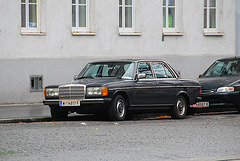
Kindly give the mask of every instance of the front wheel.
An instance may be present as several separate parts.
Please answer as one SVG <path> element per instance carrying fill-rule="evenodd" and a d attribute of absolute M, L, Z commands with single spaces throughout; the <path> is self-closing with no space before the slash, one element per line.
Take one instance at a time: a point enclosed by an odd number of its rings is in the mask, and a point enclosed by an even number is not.
<path fill-rule="evenodd" d="M 50 110 L 52 118 L 54 121 L 61 121 L 66 120 L 68 116 L 68 112 L 67 111 L 63 111 L 59 109 L 56 108 L 58 107 L 50 107 Z"/>
<path fill-rule="evenodd" d="M 173 107 L 170 112 L 170 114 L 172 118 L 181 119 L 185 118 L 187 111 L 187 104 L 185 98 L 183 96 L 179 96 L 179 98 L 178 96 L 174 106 Z"/>
<path fill-rule="evenodd" d="M 116 121 L 120 121 L 125 119 L 126 115 L 126 103 L 124 97 L 120 95 L 116 95 L 113 99 L 111 103 L 111 104 L 108 109 L 108 113 L 110 120 Z"/>

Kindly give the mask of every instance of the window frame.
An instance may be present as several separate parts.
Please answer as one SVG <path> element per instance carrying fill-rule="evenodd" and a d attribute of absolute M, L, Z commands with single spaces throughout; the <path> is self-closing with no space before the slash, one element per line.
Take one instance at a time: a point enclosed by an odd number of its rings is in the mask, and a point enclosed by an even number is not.
<path fill-rule="evenodd" d="M 170 30 L 174 31 L 177 27 L 177 3 L 179 3 L 175 0 L 175 5 L 173 6 L 169 6 L 168 1 L 169 0 L 164 0 L 162 1 L 164 2 L 165 1 L 166 3 L 165 7 L 163 4 L 163 9 L 166 8 L 165 14 L 166 16 L 165 28 L 163 25 L 163 29 L 165 30 L 172 31 Z M 169 8 L 174 8 L 175 10 L 175 16 L 174 14 L 175 18 L 175 21 L 174 22 L 175 26 L 171 28 L 169 28 L 169 20 L 168 22 L 169 18 L 169 13 L 168 12 Z"/>
<path fill-rule="evenodd" d="M 132 5 L 127 5 L 125 4 L 125 0 L 122 0 L 122 5 L 120 5 L 120 0 L 119 0 L 118 5 L 119 12 L 117 13 L 119 13 L 118 18 L 119 16 L 119 23 L 118 28 L 119 26 L 119 32 L 121 36 L 121 33 L 134 33 L 136 28 L 136 1 L 134 0 L 132 0 Z M 130 6 L 132 7 L 132 27 L 130 28 L 131 27 L 126 27 L 125 19 L 126 19 L 125 13 L 126 7 L 127 7 Z M 120 27 L 120 7 L 122 7 L 122 27 Z"/>
<path fill-rule="evenodd" d="M 207 2 L 207 6 L 205 7 L 205 3 L 203 0 L 203 35 L 206 36 L 222 36 L 225 34 L 222 31 L 221 27 L 222 21 L 221 19 L 222 15 L 221 16 L 223 2 L 221 1 L 223 0 L 216 0 L 216 6 L 214 7 L 210 7 L 210 0 L 206 0 Z M 215 19 L 215 28 L 210 28 L 210 9 L 214 9 L 213 8 L 216 10 L 215 13 L 216 14 Z M 207 17 L 206 15 L 207 20 L 206 21 L 205 19 L 205 9 L 207 10 Z M 205 26 L 205 20 L 207 24 L 206 29 Z"/>
<path fill-rule="evenodd" d="M 43 90 L 43 75 L 30 75 L 30 92 L 42 92 Z M 33 80 L 35 82 L 32 82 L 32 78 Z M 40 78 L 41 80 L 42 81 L 39 80 Z M 32 86 L 33 84 L 33 88 Z M 39 85 L 36 85 L 37 84 Z"/>
<path fill-rule="evenodd" d="M 31 0 L 25 0 L 25 2 L 22 2 L 22 0 L 21 1 L 21 24 L 20 22 L 21 26 L 20 24 L 21 28 L 21 33 L 40 33 L 40 1 L 42 0 L 36 0 L 36 13 L 37 19 L 36 17 L 37 25 L 36 23 L 37 27 L 36 28 L 34 27 L 30 27 L 29 24 L 29 16 L 30 18 L 29 9 L 29 5 L 34 4 L 29 2 Z M 22 17 L 23 19 L 22 10 L 22 5 L 25 5 L 25 23 L 26 27 L 22 27 Z"/>
<path fill-rule="evenodd" d="M 168 0 L 164 0 L 162 2 L 162 24 L 163 36 L 183 36 L 184 33 L 183 32 L 183 0 L 175 0 L 175 6 L 174 4 L 175 12 L 175 27 L 173 28 L 169 28 L 168 25 L 168 10 L 169 8 L 173 8 L 173 6 L 169 6 L 168 4 Z M 165 14 L 166 16 L 166 27 L 164 27 L 164 8 L 166 8 Z M 166 5 L 164 5 L 164 1 L 166 2 Z"/>
<path fill-rule="evenodd" d="M 72 0 L 72 32 L 73 34 L 77 33 L 75 34 L 80 33 L 89 33 L 90 27 L 89 28 L 90 24 L 89 26 L 90 21 L 89 23 L 90 19 L 89 21 L 90 14 L 89 16 L 90 12 L 90 1 L 88 0 L 86 0 L 86 6 L 85 4 L 86 8 L 86 27 L 79 27 L 79 6 L 83 6 L 84 5 L 80 4 L 79 3 L 80 0 L 75 0 L 76 2 L 74 5 Z M 73 27 L 73 6 L 75 6 L 75 15 L 76 27 Z"/>
<path fill-rule="evenodd" d="M 207 18 L 206 20 L 205 19 L 205 12 L 204 15 L 204 29 L 209 30 L 216 30 L 218 27 L 218 1 L 216 0 L 215 1 L 216 6 L 214 7 L 210 7 L 210 0 L 206 0 L 207 4 L 206 4 L 207 6 L 205 7 L 205 0 L 204 3 L 204 13 L 206 9 L 207 11 L 206 19 Z M 215 27 L 211 28 L 213 27 L 210 27 L 211 22 L 209 21 L 211 21 L 210 16 L 210 11 L 211 9 L 215 9 L 215 15 L 216 13 L 215 18 Z M 206 21 L 206 28 L 205 25 L 205 21 Z"/>

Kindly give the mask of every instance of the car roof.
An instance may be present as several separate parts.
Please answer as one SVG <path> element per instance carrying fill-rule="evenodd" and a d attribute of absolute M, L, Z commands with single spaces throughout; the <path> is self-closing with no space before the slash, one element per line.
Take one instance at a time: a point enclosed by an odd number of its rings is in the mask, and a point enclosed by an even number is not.
<path fill-rule="evenodd" d="M 222 61 L 231 60 L 240 60 L 240 57 L 236 57 L 238 56 L 234 57 L 230 57 L 218 59 L 218 61 Z"/>
<path fill-rule="evenodd" d="M 111 59 L 107 60 L 99 60 L 91 62 L 89 63 L 96 63 L 111 62 L 137 62 L 144 61 L 153 62 L 160 61 L 158 62 L 163 62 L 167 63 L 165 61 L 157 59 L 115 59 L 109 60 Z"/>

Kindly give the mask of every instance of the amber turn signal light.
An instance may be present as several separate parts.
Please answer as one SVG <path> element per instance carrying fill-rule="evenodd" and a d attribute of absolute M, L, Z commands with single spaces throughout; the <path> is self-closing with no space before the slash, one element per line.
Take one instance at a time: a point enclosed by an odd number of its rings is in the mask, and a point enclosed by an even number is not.
<path fill-rule="evenodd" d="M 107 96 L 108 95 L 108 91 L 107 87 L 103 86 L 102 89 L 102 96 Z"/>

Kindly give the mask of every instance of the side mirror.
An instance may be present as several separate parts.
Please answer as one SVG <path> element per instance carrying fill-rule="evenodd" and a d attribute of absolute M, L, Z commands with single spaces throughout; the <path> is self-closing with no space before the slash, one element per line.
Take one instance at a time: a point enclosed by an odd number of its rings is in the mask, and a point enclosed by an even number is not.
<path fill-rule="evenodd" d="M 201 74 L 200 73 L 199 78 L 202 78 L 204 76 Z"/>
<path fill-rule="evenodd" d="M 137 76 L 138 79 L 142 79 L 146 78 L 146 73 L 139 73 Z"/>
<path fill-rule="evenodd" d="M 72 79 L 77 80 L 78 79 L 78 75 L 74 75 L 74 78 Z"/>

